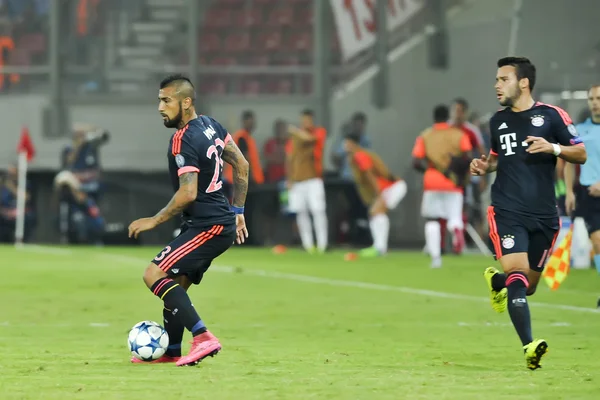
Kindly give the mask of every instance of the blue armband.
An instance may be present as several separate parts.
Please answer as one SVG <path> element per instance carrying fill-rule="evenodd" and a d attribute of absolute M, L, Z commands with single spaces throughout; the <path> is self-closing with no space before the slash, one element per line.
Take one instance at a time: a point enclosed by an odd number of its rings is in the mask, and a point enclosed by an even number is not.
<path fill-rule="evenodd" d="M 237 215 L 242 214 L 243 216 L 244 212 L 244 207 L 237 207 L 232 205 L 231 208 L 232 211 Z"/>

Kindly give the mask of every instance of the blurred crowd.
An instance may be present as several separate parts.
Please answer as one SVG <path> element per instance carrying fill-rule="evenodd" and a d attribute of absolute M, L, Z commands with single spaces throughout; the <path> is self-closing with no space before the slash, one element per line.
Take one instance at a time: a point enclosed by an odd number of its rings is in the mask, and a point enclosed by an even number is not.
<path fill-rule="evenodd" d="M 33 65 L 48 65 L 49 25 L 50 0 L 0 0 L 0 66 L 27 67 Z M 103 0 L 59 0 L 62 21 L 60 35 L 63 48 L 63 58 L 75 65 L 91 64 L 93 57 L 89 50 L 90 39 L 103 33 L 104 26 L 103 22 L 105 8 L 100 6 Z M 35 75 L 22 75 L 16 73 L 0 74 L 0 93 L 13 89 L 24 90 L 35 79 Z"/>

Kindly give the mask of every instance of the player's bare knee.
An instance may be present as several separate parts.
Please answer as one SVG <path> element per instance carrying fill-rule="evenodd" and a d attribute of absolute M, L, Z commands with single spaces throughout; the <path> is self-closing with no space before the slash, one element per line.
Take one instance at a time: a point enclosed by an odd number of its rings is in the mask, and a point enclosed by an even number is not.
<path fill-rule="evenodd" d="M 529 262 L 527 257 L 527 253 L 514 253 L 502 256 L 500 260 L 501 265 L 505 273 L 508 274 L 518 272 L 523 273 L 526 277 L 530 269 L 529 266 Z"/>
<path fill-rule="evenodd" d="M 152 287 L 156 281 L 167 276 L 167 274 L 163 271 L 155 264 L 151 263 L 146 269 L 143 276 L 143 279 L 148 288 Z"/>

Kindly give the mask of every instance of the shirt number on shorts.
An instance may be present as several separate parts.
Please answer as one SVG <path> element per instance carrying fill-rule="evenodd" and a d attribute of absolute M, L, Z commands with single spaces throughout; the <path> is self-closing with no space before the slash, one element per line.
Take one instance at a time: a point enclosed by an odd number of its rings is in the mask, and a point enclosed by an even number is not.
<path fill-rule="evenodd" d="M 156 256 L 154 260 L 157 261 L 162 261 L 165 257 L 171 250 L 171 247 L 169 246 L 167 246 L 161 253 L 160 255 Z"/>
<path fill-rule="evenodd" d="M 207 151 L 206 156 L 211 160 L 214 154 L 215 160 L 215 168 L 213 176 L 211 181 L 207 189 L 206 188 L 206 193 L 210 193 L 218 191 L 222 188 L 222 182 L 219 178 L 223 167 L 223 161 L 221 157 L 222 152 L 225 148 L 225 144 L 222 139 L 215 139 L 215 144 L 210 146 Z M 219 152 L 218 147 L 221 147 L 221 152 Z"/>

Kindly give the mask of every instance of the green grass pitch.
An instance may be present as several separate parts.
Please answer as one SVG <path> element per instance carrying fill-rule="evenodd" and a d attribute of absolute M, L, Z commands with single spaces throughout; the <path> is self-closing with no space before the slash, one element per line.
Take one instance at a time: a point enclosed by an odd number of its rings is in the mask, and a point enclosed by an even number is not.
<path fill-rule="evenodd" d="M 295 250 L 277 256 L 264 249 L 233 248 L 214 263 L 200 286 L 190 288 L 191 298 L 208 327 L 222 340 L 223 352 L 195 367 L 178 368 L 173 365 L 131 365 L 126 344 L 127 332 L 136 322 L 147 319 L 162 323 L 162 304 L 142 283 L 142 272 L 159 248 L 60 248 L 35 246 L 17 250 L 12 247 L 0 247 L 3 276 L 0 282 L 0 399 L 234 399 L 239 400 L 270 399 L 600 399 L 600 314 L 594 311 L 600 291 L 600 278 L 594 270 L 573 271 L 559 291 L 551 292 L 542 281 L 535 296 L 530 300 L 535 338 L 545 338 L 551 347 L 541 370 L 527 371 L 520 343 L 507 315 L 492 312 L 482 272 L 493 260 L 477 256 L 448 257 L 442 270 L 430 270 L 428 258 L 419 253 L 395 252 L 385 258 L 345 262 L 341 251 L 314 257 Z M 184 353 L 188 348 L 189 334 L 184 337 Z"/>

